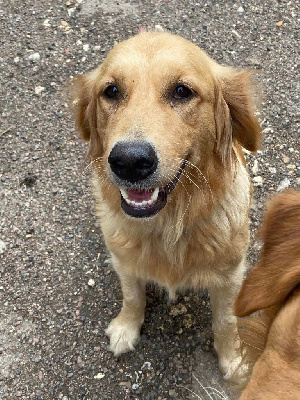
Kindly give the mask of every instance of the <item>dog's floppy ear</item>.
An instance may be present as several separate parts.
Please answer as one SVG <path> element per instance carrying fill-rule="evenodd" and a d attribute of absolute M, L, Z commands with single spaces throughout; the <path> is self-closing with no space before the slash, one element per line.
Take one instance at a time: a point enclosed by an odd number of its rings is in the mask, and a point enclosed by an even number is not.
<path fill-rule="evenodd" d="M 300 263 L 297 265 L 291 265 L 285 272 L 284 268 L 276 273 L 272 271 L 272 260 L 267 266 L 261 265 L 256 266 L 244 283 L 236 301 L 235 306 L 235 315 L 242 317 L 247 316 L 256 311 L 261 310 L 284 301 L 293 290 L 300 282 Z"/>
<path fill-rule="evenodd" d="M 258 150 L 261 140 L 261 129 L 257 119 L 254 113 L 253 101 L 251 89 L 251 72 L 247 71 L 237 72 L 225 67 L 221 67 L 218 71 L 216 83 L 216 107 L 215 114 L 217 137 L 216 149 L 222 160 L 226 162 L 231 153 L 232 140 L 235 139 L 246 149 L 253 152 Z"/>
<path fill-rule="evenodd" d="M 262 239 L 264 243 L 259 264 L 253 270 L 246 279 L 243 285 L 235 305 L 235 312 L 237 316 L 246 316 L 258 310 L 283 302 L 300 282 L 300 191 L 290 191 L 276 197 L 269 204 L 264 223 L 261 230 Z"/>
<path fill-rule="evenodd" d="M 83 139 L 90 142 L 89 154 L 93 156 L 93 153 L 99 153 L 101 146 L 99 135 L 97 131 L 97 96 L 93 85 L 93 81 L 90 75 L 92 75 L 93 71 L 85 75 L 81 75 L 73 79 L 72 85 L 73 87 L 73 102 L 75 109 L 75 122 L 77 128 L 81 134 Z"/>
<path fill-rule="evenodd" d="M 75 107 L 76 119 L 76 126 L 82 136 L 84 140 L 89 141 L 91 134 L 91 127 L 90 125 L 88 108 L 90 104 L 91 100 L 91 91 L 88 85 L 88 81 L 86 75 L 80 75 L 73 79 L 72 83 L 73 93 L 73 103 Z"/>

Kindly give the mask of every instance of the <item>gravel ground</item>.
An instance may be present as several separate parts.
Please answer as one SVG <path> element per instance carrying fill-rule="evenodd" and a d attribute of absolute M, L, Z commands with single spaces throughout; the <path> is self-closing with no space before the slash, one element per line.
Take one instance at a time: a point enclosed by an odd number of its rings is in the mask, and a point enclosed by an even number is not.
<path fill-rule="evenodd" d="M 89 172 L 83 166 L 86 144 L 80 141 L 74 128 L 72 113 L 67 107 L 66 93 L 70 77 L 93 68 L 101 62 L 114 42 L 127 38 L 141 27 L 153 27 L 158 24 L 197 43 L 220 63 L 263 71 L 256 77 L 260 88 L 260 118 L 264 132 L 264 146 L 257 154 L 248 156 L 249 168 L 254 180 L 255 200 L 251 215 L 252 243 L 248 258 L 251 265 L 255 262 L 259 245 L 254 239 L 267 196 L 288 187 L 300 187 L 299 150 L 299 53 L 299 5 L 294 1 L 186 1 L 87 1 L 1 0 L 0 5 L 1 35 L 0 68 L 1 72 L 0 195 L 0 399 L 70 399 L 142 399 L 149 400 L 178 399 L 221 399 L 219 393 L 229 393 L 218 371 L 212 341 L 210 308 L 207 293 L 184 293 L 173 303 L 169 302 L 164 292 L 149 286 L 147 312 L 141 342 L 136 351 L 116 359 L 107 351 L 108 340 L 103 331 L 120 307 L 121 295 L 119 284 L 112 270 L 92 208 L 88 182 Z M 214 388 L 205 390 L 200 385 Z"/>

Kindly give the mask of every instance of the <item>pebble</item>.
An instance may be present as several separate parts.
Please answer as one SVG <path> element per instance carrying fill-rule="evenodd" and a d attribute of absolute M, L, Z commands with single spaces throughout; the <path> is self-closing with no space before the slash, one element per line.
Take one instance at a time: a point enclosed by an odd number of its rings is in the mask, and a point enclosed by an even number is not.
<path fill-rule="evenodd" d="M 273 128 L 269 127 L 267 127 L 263 129 L 262 132 L 263 135 L 269 134 L 274 132 Z"/>
<path fill-rule="evenodd" d="M 105 375 L 104 373 L 99 373 L 95 375 L 94 378 L 95 379 L 102 379 L 106 376 Z"/>
<path fill-rule="evenodd" d="M 131 382 L 129 381 L 125 382 L 121 382 L 120 381 L 119 386 L 127 387 L 125 388 L 129 389 L 131 388 Z"/>
<path fill-rule="evenodd" d="M 253 165 L 252 169 L 252 173 L 255 175 L 257 174 L 258 170 L 258 161 L 256 160 L 255 159 Z"/>
<path fill-rule="evenodd" d="M 36 53 L 33 53 L 28 56 L 28 60 L 32 62 L 36 62 L 40 60 L 40 55 L 37 51 Z"/>
<path fill-rule="evenodd" d="M 245 10 L 244 9 L 241 5 L 237 10 L 238 13 L 244 13 Z"/>
<path fill-rule="evenodd" d="M 88 286 L 93 287 L 95 286 L 95 280 L 91 278 L 90 278 L 88 282 Z"/>
<path fill-rule="evenodd" d="M 131 388 L 132 386 L 132 390 L 137 390 L 139 387 L 139 385 L 135 383 L 133 384 L 132 384 Z"/>
<path fill-rule="evenodd" d="M 71 16 L 75 13 L 76 9 L 76 7 L 72 7 L 74 8 L 69 8 L 67 11 L 69 16 Z"/>
<path fill-rule="evenodd" d="M 277 188 L 277 192 L 279 192 L 289 187 L 291 182 L 290 181 L 288 178 L 284 178 L 279 184 Z"/>
<path fill-rule="evenodd" d="M 253 181 L 257 186 L 262 185 L 263 185 L 264 181 L 263 177 L 261 176 L 255 176 L 253 179 Z"/>
<path fill-rule="evenodd" d="M 186 305 L 184 305 L 180 303 L 178 305 L 174 306 L 172 306 L 170 311 L 170 315 L 175 316 L 183 314 L 187 312 L 187 310 L 185 306 Z"/>
<path fill-rule="evenodd" d="M 285 155 L 282 156 L 283 158 L 284 163 L 287 163 L 285 164 L 289 163 L 290 159 L 291 158 Z"/>
<path fill-rule="evenodd" d="M 4 252 L 6 249 L 6 245 L 1 239 L 0 242 L 0 254 L 4 253 Z"/>
<path fill-rule="evenodd" d="M 245 61 L 250 65 L 254 65 L 255 66 L 260 67 L 262 66 L 262 62 L 259 58 L 255 57 L 247 57 Z"/>
<path fill-rule="evenodd" d="M 49 19 L 45 19 L 43 23 L 43 26 L 47 28 L 47 27 L 51 27 L 51 24 L 49 23 Z"/>
<path fill-rule="evenodd" d="M 83 50 L 87 52 L 88 50 L 89 52 L 89 46 L 90 48 L 89 44 L 85 44 L 81 47 L 83 47 Z"/>
<path fill-rule="evenodd" d="M 146 371 L 153 370 L 153 368 L 151 364 L 151 362 L 147 362 L 149 361 L 145 362 L 141 368 L 142 371 Z"/>
<path fill-rule="evenodd" d="M 35 89 L 35 94 L 40 95 L 45 89 L 45 87 L 41 86 L 36 86 Z"/>

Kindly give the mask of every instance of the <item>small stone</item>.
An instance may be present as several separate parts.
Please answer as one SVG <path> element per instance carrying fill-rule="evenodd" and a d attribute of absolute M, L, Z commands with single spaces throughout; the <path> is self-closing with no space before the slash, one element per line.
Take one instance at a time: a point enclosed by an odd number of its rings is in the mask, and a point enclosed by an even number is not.
<path fill-rule="evenodd" d="M 244 9 L 241 5 L 237 10 L 238 13 L 244 13 L 245 10 Z"/>
<path fill-rule="evenodd" d="M 289 187 L 291 182 L 290 181 L 288 178 L 284 178 L 279 184 L 277 188 L 277 192 L 279 192 Z"/>
<path fill-rule="evenodd" d="M 128 389 L 132 388 L 131 387 L 131 382 L 129 381 L 125 382 L 121 382 L 120 381 L 119 386 L 126 387 Z"/>
<path fill-rule="evenodd" d="M 257 67 L 261 67 L 262 65 L 262 61 L 258 58 L 254 56 L 255 57 L 247 57 L 245 61 L 250 65 L 257 66 Z"/>
<path fill-rule="evenodd" d="M 262 132 L 263 135 L 269 134 L 274 132 L 273 128 L 269 127 L 267 127 L 263 129 Z"/>
<path fill-rule="evenodd" d="M 131 387 L 132 389 L 133 390 L 137 390 L 139 387 L 139 385 L 135 383 L 134 384 L 133 383 Z"/>
<path fill-rule="evenodd" d="M 257 174 L 258 170 L 258 161 L 256 160 L 255 159 L 253 165 L 252 169 L 252 173 L 255 175 Z"/>
<path fill-rule="evenodd" d="M 88 282 L 88 286 L 93 287 L 95 286 L 95 280 L 91 278 L 90 278 Z"/>
<path fill-rule="evenodd" d="M 253 182 L 258 186 L 263 185 L 264 181 L 263 177 L 261 176 L 256 176 L 253 178 Z"/>
<path fill-rule="evenodd" d="M 101 48 L 101 46 L 97 45 L 93 47 L 94 52 L 95 51 L 99 51 Z"/>
<path fill-rule="evenodd" d="M 161 25 L 157 24 L 156 26 L 155 24 L 155 31 L 158 32 L 164 32 L 165 31 L 163 27 Z"/>
<path fill-rule="evenodd" d="M 69 8 L 67 11 L 68 15 L 71 16 L 75 13 L 76 9 L 76 7 L 71 7 L 73 8 Z"/>
<path fill-rule="evenodd" d="M 85 44 L 81 47 L 83 47 L 83 50 L 87 52 L 88 50 L 89 52 L 89 46 L 90 48 L 89 44 Z"/>
<path fill-rule="evenodd" d="M 14 63 L 17 64 L 20 62 L 20 56 L 19 58 L 18 56 L 14 58 Z"/>
<path fill-rule="evenodd" d="M 4 252 L 6 249 L 6 245 L 1 239 L 0 242 L 0 254 L 4 253 Z"/>
<path fill-rule="evenodd" d="M 49 22 L 49 19 L 45 19 L 43 23 L 43 26 L 47 28 L 52 26 L 51 25 Z"/>
<path fill-rule="evenodd" d="M 277 171 L 275 167 L 269 167 L 269 171 L 273 174 L 275 174 Z"/>
<path fill-rule="evenodd" d="M 36 86 L 35 89 L 35 94 L 40 95 L 45 89 L 45 87 L 41 86 Z"/>
<path fill-rule="evenodd" d="M 142 371 L 146 371 L 153 370 L 153 368 L 151 364 L 151 362 L 146 361 L 141 368 Z"/>
<path fill-rule="evenodd" d="M 95 375 L 94 378 L 95 379 L 102 379 L 106 376 L 105 375 L 104 373 L 99 373 Z"/>
<path fill-rule="evenodd" d="M 36 53 L 33 53 L 28 56 L 28 60 L 32 62 L 36 62 L 40 60 L 40 55 L 37 51 Z"/>
<path fill-rule="evenodd" d="M 185 306 L 185 305 L 179 303 L 178 305 L 174 306 L 172 306 L 170 311 L 170 315 L 175 316 L 179 315 L 184 314 L 188 311 L 187 310 Z"/>
<path fill-rule="evenodd" d="M 291 158 L 285 155 L 282 156 L 283 158 L 284 163 L 287 163 L 285 164 L 289 163 L 290 159 Z"/>

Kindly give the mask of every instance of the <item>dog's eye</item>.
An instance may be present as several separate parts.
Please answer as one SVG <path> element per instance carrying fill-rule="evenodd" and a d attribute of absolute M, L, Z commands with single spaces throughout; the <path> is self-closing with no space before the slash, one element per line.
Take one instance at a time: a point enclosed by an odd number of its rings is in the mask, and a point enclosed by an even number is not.
<path fill-rule="evenodd" d="M 193 93 L 191 89 L 184 85 L 180 85 L 176 87 L 174 91 L 173 96 L 176 99 L 186 99 L 190 98 L 193 94 Z"/>
<path fill-rule="evenodd" d="M 112 99 L 116 99 L 119 95 L 119 91 L 116 85 L 110 85 L 104 90 L 104 94 L 107 98 Z"/>

